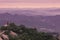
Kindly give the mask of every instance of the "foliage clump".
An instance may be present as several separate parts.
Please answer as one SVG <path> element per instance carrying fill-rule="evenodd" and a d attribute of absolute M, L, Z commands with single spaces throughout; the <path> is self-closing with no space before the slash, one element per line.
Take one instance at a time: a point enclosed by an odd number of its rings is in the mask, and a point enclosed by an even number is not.
<path fill-rule="evenodd" d="M 27 28 L 23 25 L 18 26 L 13 23 L 9 24 L 7 27 L 3 26 L 0 28 L 0 30 L 5 31 L 5 34 L 7 34 L 9 38 L 9 40 L 58 40 L 52 35 L 48 35 L 47 33 L 43 32 L 39 32 L 35 29 L 37 28 Z M 10 35 L 10 31 L 12 31 L 16 33 L 18 35 L 14 37 L 13 37 Z"/>

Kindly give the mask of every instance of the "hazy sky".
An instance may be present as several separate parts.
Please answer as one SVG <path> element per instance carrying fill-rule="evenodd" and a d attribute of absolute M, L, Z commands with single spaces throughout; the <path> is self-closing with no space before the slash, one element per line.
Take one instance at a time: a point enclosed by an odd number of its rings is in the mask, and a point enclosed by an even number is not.
<path fill-rule="evenodd" d="M 1 4 L 2 2 L 6 3 L 4 2 L 9 3 L 9 2 L 12 3 L 10 2 L 14 3 L 12 2 L 19 3 L 17 2 L 21 3 L 19 2 L 24 3 L 60 3 L 60 0 L 0 0 Z"/>
<path fill-rule="evenodd" d="M 0 8 L 48 8 L 55 7 L 60 8 L 60 0 L 0 0 Z"/>

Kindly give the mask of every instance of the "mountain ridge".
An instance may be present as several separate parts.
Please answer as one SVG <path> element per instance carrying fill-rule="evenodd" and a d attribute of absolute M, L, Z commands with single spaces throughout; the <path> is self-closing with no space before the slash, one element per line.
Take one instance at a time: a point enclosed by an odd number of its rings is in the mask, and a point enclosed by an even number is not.
<path fill-rule="evenodd" d="M 40 15 L 32 16 L 20 15 L 14 15 L 6 13 L 4 14 L 0 14 L 0 26 L 4 25 L 4 23 L 5 25 L 7 21 L 10 22 L 12 22 L 16 24 L 17 25 L 18 25 L 22 24 L 27 26 L 28 28 L 28 26 L 34 28 L 32 27 L 36 27 L 39 31 L 41 27 L 42 28 L 45 29 L 43 28 L 52 29 L 56 31 L 56 32 L 60 32 L 59 29 L 60 31 L 60 15 L 52 16 L 44 16 Z"/>

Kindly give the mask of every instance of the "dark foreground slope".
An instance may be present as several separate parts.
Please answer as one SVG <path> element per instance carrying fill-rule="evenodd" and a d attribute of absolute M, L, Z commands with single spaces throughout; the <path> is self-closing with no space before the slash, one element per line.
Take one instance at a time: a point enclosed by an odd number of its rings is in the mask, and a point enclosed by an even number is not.
<path fill-rule="evenodd" d="M 45 33 L 45 32 L 38 32 L 36 29 L 36 28 L 26 28 L 24 25 L 16 26 L 14 23 L 8 24 L 7 26 L 3 26 L 0 28 L 0 39 L 2 39 L 2 40 L 58 40 L 57 35 L 56 36 L 52 36 L 55 35 L 55 33 Z M 54 34 L 52 35 L 52 34 Z M 5 35 L 3 36 L 3 35 Z"/>

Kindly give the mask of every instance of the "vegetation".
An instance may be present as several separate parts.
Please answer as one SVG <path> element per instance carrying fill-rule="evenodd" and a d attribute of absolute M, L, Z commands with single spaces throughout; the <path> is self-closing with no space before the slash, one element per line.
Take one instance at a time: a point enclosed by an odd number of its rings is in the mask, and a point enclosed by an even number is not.
<path fill-rule="evenodd" d="M 23 25 L 17 26 L 13 23 L 12 23 L 7 26 L 6 27 L 4 26 L 1 27 L 0 30 L 5 31 L 5 34 L 7 34 L 9 38 L 9 40 L 57 40 L 53 35 L 49 35 L 46 33 L 42 32 L 38 32 L 35 27 L 34 29 L 32 28 L 27 28 Z M 16 33 L 18 35 L 14 37 L 13 37 L 10 35 L 10 31 L 12 31 Z"/>

